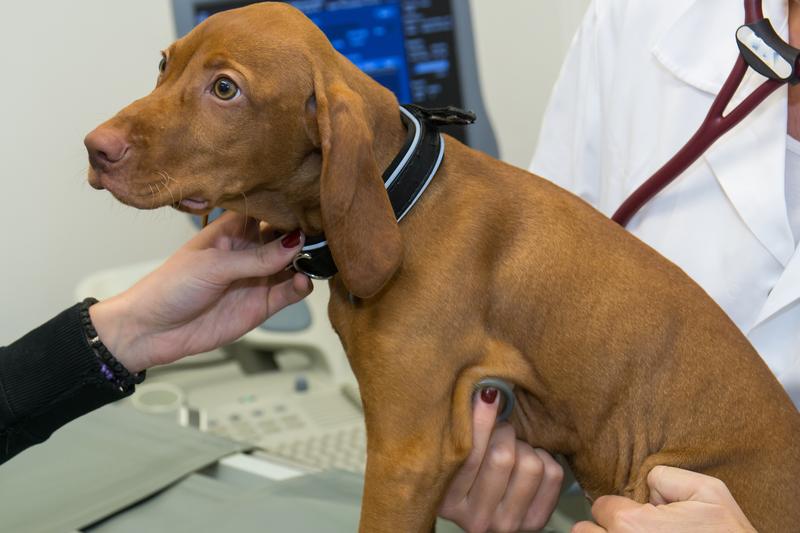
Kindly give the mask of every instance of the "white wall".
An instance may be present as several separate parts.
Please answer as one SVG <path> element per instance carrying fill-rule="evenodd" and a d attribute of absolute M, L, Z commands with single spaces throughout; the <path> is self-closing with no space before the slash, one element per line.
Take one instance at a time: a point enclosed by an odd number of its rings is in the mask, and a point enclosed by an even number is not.
<path fill-rule="evenodd" d="M 173 39 L 172 15 L 168 0 L 127 1 L 119 0 L 48 0 L 33 2 L 10 2 L 4 5 L 0 28 L 0 182 L 2 186 L 0 212 L 0 345 L 4 345 L 72 303 L 74 287 L 81 278 L 94 270 L 167 255 L 193 232 L 185 216 L 166 210 L 140 212 L 117 204 L 109 193 L 92 190 L 86 182 L 87 157 L 82 141 L 86 133 L 130 101 L 147 93 L 154 84 L 161 49 Z"/>
<path fill-rule="evenodd" d="M 85 183 L 87 161 L 82 141 L 86 133 L 132 100 L 147 93 L 154 84 L 161 49 L 175 39 L 170 0 L 43 0 L 35 2 L 14 2 L 4 6 L 0 29 L 0 166 L 0 345 L 7 344 L 72 303 L 74 287 L 83 276 L 98 270 L 168 255 L 194 232 L 185 216 L 170 210 L 140 212 L 116 203 L 108 193 L 95 191 Z M 525 167 L 531 156 L 542 111 L 569 39 L 588 0 L 471 0 L 484 93 L 504 159 Z"/>
<path fill-rule="evenodd" d="M 533 153 L 544 109 L 569 44 L 590 0 L 470 0 L 476 40 L 476 50 L 484 100 L 498 139 L 502 160 L 527 169 Z"/>

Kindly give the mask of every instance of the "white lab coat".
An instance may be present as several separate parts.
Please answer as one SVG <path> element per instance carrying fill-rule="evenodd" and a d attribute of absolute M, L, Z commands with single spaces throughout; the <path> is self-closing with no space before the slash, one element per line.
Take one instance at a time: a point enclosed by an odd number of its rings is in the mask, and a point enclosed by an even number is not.
<path fill-rule="evenodd" d="M 733 34 L 744 21 L 743 0 L 593 0 L 573 43 L 550 102 L 531 170 L 574 192 L 610 216 L 626 197 L 676 152 L 694 134 L 734 64 L 738 51 Z M 710 294 L 744 332 L 800 407 L 800 261 L 788 219 L 785 198 L 787 89 L 781 89 L 718 142 L 694 165 L 639 212 L 627 228 L 682 268 Z M 764 0 L 764 11 L 780 34 L 787 38 L 788 14 L 786 0 Z M 734 106 L 764 80 L 750 70 L 734 100 Z"/>

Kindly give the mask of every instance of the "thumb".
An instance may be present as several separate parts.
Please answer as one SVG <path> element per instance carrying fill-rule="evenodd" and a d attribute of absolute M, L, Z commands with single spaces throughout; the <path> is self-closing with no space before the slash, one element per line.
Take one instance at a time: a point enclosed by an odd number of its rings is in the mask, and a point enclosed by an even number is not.
<path fill-rule="evenodd" d="M 648 475 L 647 480 L 650 491 L 650 502 L 654 505 L 662 505 L 684 501 L 694 501 L 712 504 L 729 504 L 733 502 L 733 498 L 725 485 L 721 480 L 702 474 L 668 466 L 655 466 Z"/>
<path fill-rule="evenodd" d="M 591 511 L 593 517 L 597 523 L 605 528 L 610 529 L 620 517 L 628 513 L 628 516 L 642 507 L 642 505 L 630 499 L 621 496 L 611 495 L 606 495 L 598 498 L 592 506 Z"/>

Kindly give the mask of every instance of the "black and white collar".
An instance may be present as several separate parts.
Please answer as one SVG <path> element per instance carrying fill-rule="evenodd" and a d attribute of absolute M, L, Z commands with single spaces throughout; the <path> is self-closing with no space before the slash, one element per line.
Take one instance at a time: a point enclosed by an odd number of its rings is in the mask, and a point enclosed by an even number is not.
<path fill-rule="evenodd" d="M 401 117 L 408 130 L 405 145 L 383 174 L 383 179 L 397 222 L 401 221 L 417 202 L 435 175 L 444 157 L 445 141 L 438 128 L 442 125 L 455 124 L 468 124 L 474 122 L 475 114 L 451 107 L 434 109 L 428 109 L 409 104 L 400 107 Z M 296 271 L 305 274 L 314 279 L 331 279 L 338 271 L 324 235 L 307 238 L 304 246 L 294 259 L 293 264 Z"/>

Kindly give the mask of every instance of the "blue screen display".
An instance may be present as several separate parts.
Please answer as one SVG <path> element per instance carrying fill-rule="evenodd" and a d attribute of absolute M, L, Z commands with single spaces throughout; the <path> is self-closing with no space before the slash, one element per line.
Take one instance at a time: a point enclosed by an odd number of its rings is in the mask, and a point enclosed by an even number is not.
<path fill-rule="evenodd" d="M 463 104 L 458 70 L 455 58 L 454 23 L 449 0 L 288 0 L 290 4 L 302 11 L 323 31 L 336 49 L 363 71 L 392 91 L 401 103 L 413 103 L 432 107 Z M 248 1 L 235 2 L 228 1 L 197 4 L 194 23 L 198 24 L 215 13 L 253 3 Z M 454 127 L 448 132 L 463 140 L 463 127 Z"/>
<path fill-rule="evenodd" d="M 411 93 L 400 4 L 399 0 L 395 2 L 385 2 L 380 5 L 334 10 L 321 10 L 316 13 L 306 13 L 315 24 L 322 29 L 335 48 L 359 68 L 381 84 L 393 91 L 401 103 L 411 103 Z M 296 5 L 304 2 L 291 2 Z"/>

